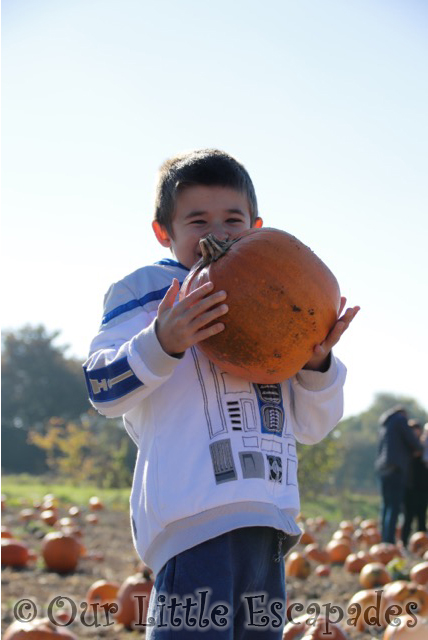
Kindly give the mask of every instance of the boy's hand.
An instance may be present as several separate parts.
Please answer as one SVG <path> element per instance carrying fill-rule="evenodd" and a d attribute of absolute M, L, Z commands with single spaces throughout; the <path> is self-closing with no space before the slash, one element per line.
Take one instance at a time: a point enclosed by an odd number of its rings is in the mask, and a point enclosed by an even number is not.
<path fill-rule="evenodd" d="M 326 370 L 330 352 L 334 345 L 338 343 L 342 335 L 346 330 L 360 309 L 360 307 L 356 306 L 347 309 L 343 316 L 339 318 L 334 326 L 331 330 L 326 338 L 322 343 L 315 346 L 314 349 L 313 355 L 306 365 L 302 368 L 311 370 L 322 371 Z M 338 315 L 340 315 L 346 303 L 346 298 L 342 297 L 339 313 Z"/>
<path fill-rule="evenodd" d="M 220 322 L 207 326 L 228 311 L 227 305 L 221 303 L 226 297 L 226 292 L 222 291 L 208 295 L 213 288 L 213 284 L 209 282 L 196 289 L 182 300 L 174 305 L 180 286 L 178 280 L 174 278 L 171 286 L 168 290 L 158 308 L 156 327 L 157 337 L 164 351 L 172 356 L 182 353 L 188 348 L 205 339 L 222 331 L 226 326 Z"/>

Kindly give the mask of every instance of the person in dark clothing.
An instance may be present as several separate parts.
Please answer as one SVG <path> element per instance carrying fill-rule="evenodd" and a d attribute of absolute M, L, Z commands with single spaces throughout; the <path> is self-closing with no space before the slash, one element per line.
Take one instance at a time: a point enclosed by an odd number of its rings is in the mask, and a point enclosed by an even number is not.
<path fill-rule="evenodd" d="M 407 546 L 413 522 L 416 518 L 416 531 L 426 531 L 426 516 L 428 501 L 428 468 L 421 456 L 417 455 L 411 459 L 405 492 L 404 501 L 404 521 L 401 533 L 401 537 L 404 547 L 408 547 Z M 417 421 L 409 420 L 408 424 L 417 438 L 422 441 L 423 428 Z"/>
<path fill-rule="evenodd" d="M 382 415 L 380 419 L 380 428 L 378 450 L 375 466 L 380 482 L 382 499 L 381 520 L 381 534 L 383 542 L 395 543 L 396 527 L 404 498 L 406 484 L 411 460 L 414 455 L 422 456 L 423 446 L 409 426 L 407 413 L 405 408 L 401 406 L 396 406 Z"/>

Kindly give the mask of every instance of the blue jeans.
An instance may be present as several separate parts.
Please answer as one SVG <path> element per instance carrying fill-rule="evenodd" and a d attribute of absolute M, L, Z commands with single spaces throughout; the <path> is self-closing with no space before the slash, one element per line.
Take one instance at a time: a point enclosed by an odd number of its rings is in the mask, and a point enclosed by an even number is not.
<path fill-rule="evenodd" d="M 399 468 L 380 478 L 382 497 L 381 528 L 382 541 L 395 544 L 396 528 L 398 519 L 403 503 L 405 487 L 405 478 L 403 473 Z"/>
<path fill-rule="evenodd" d="M 270 527 L 248 527 L 231 531 L 187 550 L 168 561 L 157 576 L 150 600 L 147 623 L 153 625 L 147 627 L 147 640 L 184 640 L 191 635 L 195 636 L 199 634 L 206 640 L 261 640 L 281 640 L 286 611 L 286 602 L 284 564 L 281 547 L 284 534 Z"/>

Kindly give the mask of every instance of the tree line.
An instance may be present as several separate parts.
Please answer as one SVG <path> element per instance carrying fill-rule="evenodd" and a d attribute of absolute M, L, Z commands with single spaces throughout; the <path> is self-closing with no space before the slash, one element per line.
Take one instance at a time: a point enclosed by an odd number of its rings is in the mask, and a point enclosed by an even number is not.
<path fill-rule="evenodd" d="M 42 326 L 27 326 L 15 331 L 5 332 L 2 337 L 2 473 L 50 474 L 79 483 L 91 483 L 103 487 L 130 487 L 136 454 L 135 445 L 125 432 L 121 420 L 107 420 L 92 409 L 88 400 L 81 362 L 66 356 L 67 347 L 56 344 L 60 332 L 49 332 Z M 366 411 L 341 421 L 336 429 L 325 439 L 315 446 L 298 445 L 300 487 L 303 497 L 314 496 L 321 491 L 344 490 L 361 493 L 371 493 L 377 490 L 374 471 L 379 417 L 386 410 L 399 402 L 407 407 L 410 416 L 424 423 L 428 421 L 428 414 L 414 399 L 380 392 Z"/>

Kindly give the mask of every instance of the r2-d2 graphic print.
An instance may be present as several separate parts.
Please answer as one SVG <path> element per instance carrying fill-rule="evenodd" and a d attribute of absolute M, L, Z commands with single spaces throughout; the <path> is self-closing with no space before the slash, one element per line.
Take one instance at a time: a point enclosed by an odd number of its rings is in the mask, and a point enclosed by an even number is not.
<path fill-rule="evenodd" d="M 284 409 L 282 401 L 281 384 L 254 384 L 257 396 L 261 420 L 261 429 L 262 433 L 277 435 L 282 436 L 284 421 Z"/>

